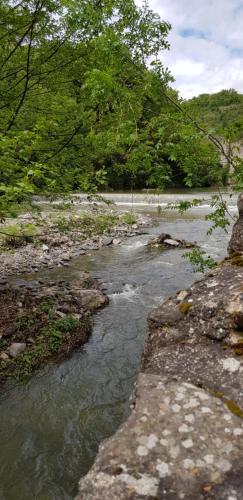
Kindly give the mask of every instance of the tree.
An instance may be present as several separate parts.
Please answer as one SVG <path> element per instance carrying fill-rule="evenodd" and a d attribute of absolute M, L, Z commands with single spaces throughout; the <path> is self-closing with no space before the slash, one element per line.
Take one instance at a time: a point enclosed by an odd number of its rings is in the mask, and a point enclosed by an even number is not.
<path fill-rule="evenodd" d="M 123 162 L 134 140 L 134 131 L 141 116 L 144 94 L 150 92 L 149 73 L 146 63 L 148 57 L 157 57 L 159 51 L 168 47 L 167 36 L 170 26 L 153 13 L 145 2 L 142 9 L 137 8 L 133 0 L 125 3 L 119 0 L 93 1 L 75 0 L 56 1 L 48 0 L 18 1 L 4 0 L 1 5 L 1 15 L 0 38 L 2 42 L 0 53 L 0 90 L 1 100 L 0 113 L 1 123 L 0 138 L 1 158 L 0 171 L 2 184 L 0 189 L 2 208 L 6 200 L 19 199 L 36 190 L 53 191 L 75 189 L 89 189 L 105 180 L 105 166 L 111 164 L 117 156 L 122 156 Z M 166 80 L 167 74 L 163 69 L 160 78 Z"/>
<path fill-rule="evenodd" d="M 19 201 L 35 192 L 54 193 L 81 190 L 92 192 L 101 188 L 153 187 L 163 189 L 168 186 L 180 185 L 189 186 L 203 186 L 225 181 L 228 172 L 219 165 L 219 153 L 212 146 L 212 141 L 220 149 L 216 139 L 201 126 L 197 126 L 197 104 L 181 102 L 176 92 L 170 88 L 171 75 L 161 62 L 161 52 L 169 48 L 167 36 L 171 26 L 150 10 L 146 0 L 142 8 L 138 8 L 133 1 L 109 0 L 35 0 L 29 1 L 3 0 L 0 7 L 1 12 L 0 38 L 2 42 L 0 50 L 0 124 L 0 207 L 4 214 L 7 204 L 13 200 Z M 231 90 L 230 95 L 224 92 L 220 98 L 229 102 L 236 102 L 239 96 Z M 200 107 L 208 106 L 208 97 L 202 97 Z M 238 163 L 237 172 L 240 181 L 242 170 Z"/>

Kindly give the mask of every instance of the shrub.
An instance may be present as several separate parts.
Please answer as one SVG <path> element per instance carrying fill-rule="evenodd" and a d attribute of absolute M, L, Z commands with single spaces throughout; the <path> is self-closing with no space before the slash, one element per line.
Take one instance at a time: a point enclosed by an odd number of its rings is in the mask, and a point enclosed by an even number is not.
<path fill-rule="evenodd" d="M 2 233 L 5 233 L 3 244 L 4 242 L 4 246 L 12 248 L 12 247 L 16 248 L 27 244 L 33 242 L 34 238 L 37 234 L 37 228 L 34 224 L 30 224 L 11 225 L 7 226 L 2 229 Z"/>

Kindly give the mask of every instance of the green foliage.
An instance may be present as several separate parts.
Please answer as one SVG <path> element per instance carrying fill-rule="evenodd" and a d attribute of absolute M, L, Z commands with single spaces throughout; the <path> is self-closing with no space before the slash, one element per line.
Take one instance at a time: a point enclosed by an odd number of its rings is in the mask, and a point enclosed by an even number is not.
<path fill-rule="evenodd" d="M 18 224 L 6 226 L 2 227 L 3 245 L 10 248 L 22 246 L 32 242 L 38 233 L 37 227 L 33 224 L 27 223 L 29 224 Z"/>
<path fill-rule="evenodd" d="M 71 231 L 77 231 L 82 232 L 84 236 L 95 235 L 101 234 L 110 230 L 116 224 L 118 220 L 117 216 L 111 213 L 105 213 L 93 215 L 88 213 L 84 213 L 77 217 L 70 217 L 68 218 L 64 217 L 60 217 L 55 221 L 55 225 L 59 231 L 67 233 Z"/>
<path fill-rule="evenodd" d="M 130 212 L 126 213 L 122 218 L 122 219 L 126 224 L 131 225 L 136 223 L 136 217 L 134 213 Z"/>
<path fill-rule="evenodd" d="M 2 0 L 0 8 L 1 21 L 0 38 L 4 41 L 0 49 L 0 92 L 1 96 L 0 117 L 0 212 L 3 217 L 11 203 L 23 201 L 34 192 L 66 192 L 76 190 L 94 192 L 108 184 L 108 170 L 113 172 L 114 165 L 126 162 L 126 157 L 135 139 L 135 132 L 142 117 L 144 105 L 155 83 L 153 72 L 146 67 L 147 57 L 157 58 L 159 51 L 168 48 L 167 35 L 170 27 L 148 8 L 147 2 L 139 9 L 133 1 L 108 0 L 101 2 L 86 0 L 60 0 L 32 1 Z M 169 79 L 166 70 L 160 65 L 161 82 Z"/>
<path fill-rule="evenodd" d="M 58 351 L 63 342 L 67 340 L 70 334 L 78 329 L 80 325 L 80 320 L 71 315 L 67 315 L 66 317 L 56 320 L 50 321 L 44 331 L 45 336 L 47 337 L 49 346 L 52 352 L 54 353 Z"/>
<path fill-rule="evenodd" d="M 166 209 L 170 209 L 169 210 L 173 209 L 178 210 L 180 214 L 182 214 L 188 210 L 192 208 L 200 206 L 205 200 L 203 199 L 193 199 L 192 201 L 184 200 L 181 201 L 176 203 L 168 203 L 166 207 Z"/>
<path fill-rule="evenodd" d="M 80 320 L 77 318 L 71 315 L 67 315 L 66 317 L 62 318 L 59 319 L 55 321 L 54 325 L 56 329 L 64 333 L 66 333 L 70 332 L 78 327 L 80 323 Z"/>
<path fill-rule="evenodd" d="M 197 119 L 207 127 L 207 130 L 217 133 L 222 136 L 227 140 L 236 141 L 243 138 L 243 96 L 233 89 L 229 89 L 213 94 L 203 94 L 188 101 L 185 105 L 187 109 L 194 112 Z"/>
<path fill-rule="evenodd" d="M 179 103 L 177 93 L 168 87 L 172 78 L 157 56 L 169 47 L 167 39 L 170 26 L 149 8 L 146 1 L 140 9 L 133 1 L 108 0 L 101 2 L 86 0 L 46 0 L 46 2 L 3 0 L 0 7 L 1 20 L 0 38 L 4 40 L 0 50 L 0 91 L 2 104 L 0 108 L 0 216 L 4 217 L 13 203 L 23 203 L 34 193 L 42 192 L 51 194 L 82 190 L 94 194 L 107 188 L 122 189 L 148 186 L 162 189 L 174 185 L 196 186 L 209 185 L 222 180 L 217 154 L 210 145 L 166 98 L 165 93 Z"/>
<path fill-rule="evenodd" d="M 206 256 L 206 252 L 198 248 L 194 248 L 193 250 L 184 254 L 183 257 L 187 259 L 193 264 L 195 272 L 205 272 L 205 270 L 209 269 L 213 269 L 217 264 L 217 262 L 211 257 L 207 255 Z"/>
<path fill-rule="evenodd" d="M 16 320 L 16 327 L 18 331 L 24 331 L 29 328 L 34 324 L 34 319 L 28 316 L 22 316 Z"/>
<path fill-rule="evenodd" d="M 41 211 L 41 210 L 39 206 L 35 205 L 28 201 L 24 201 L 26 202 L 15 203 L 11 203 L 8 208 L 7 211 L 6 215 L 10 218 L 16 218 L 20 216 L 24 213 L 32 213 L 34 218 L 36 216 L 37 218 Z"/>
<path fill-rule="evenodd" d="M 224 200 L 221 195 L 216 195 L 212 197 L 211 203 L 212 211 L 210 214 L 206 215 L 205 219 L 210 221 L 213 223 L 209 230 L 208 230 L 207 234 L 212 234 L 213 230 L 217 228 L 220 228 L 227 232 L 227 228 L 230 226 L 230 222 L 229 218 L 231 217 L 230 213 L 228 211 L 227 204 Z"/>

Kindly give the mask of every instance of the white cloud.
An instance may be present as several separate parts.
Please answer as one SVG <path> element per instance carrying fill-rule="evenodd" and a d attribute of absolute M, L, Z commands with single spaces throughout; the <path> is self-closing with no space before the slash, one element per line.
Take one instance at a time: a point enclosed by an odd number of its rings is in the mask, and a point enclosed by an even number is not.
<path fill-rule="evenodd" d="M 182 76 L 197 76 L 202 74 L 204 70 L 204 65 L 201 63 L 196 62 L 188 59 L 180 59 L 182 60 L 177 60 L 170 68 L 172 73 L 175 77 Z"/>
<path fill-rule="evenodd" d="M 190 97 L 204 92 L 209 93 L 216 92 L 224 88 L 234 88 L 243 93 L 243 0 L 205 0 L 201 2 L 197 0 L 149 0 L 149 4 L 152 9 L 160 14 L 162 18 L 172 24 L 172 30 L 169 36 L 171 47 L 170 51 L 162 53 L 163 62 L 169 68 L 176 80 L 174 85 L 181 93 L 183 97 Z M 141 4 L 141 0 L 136 1 Z"/>

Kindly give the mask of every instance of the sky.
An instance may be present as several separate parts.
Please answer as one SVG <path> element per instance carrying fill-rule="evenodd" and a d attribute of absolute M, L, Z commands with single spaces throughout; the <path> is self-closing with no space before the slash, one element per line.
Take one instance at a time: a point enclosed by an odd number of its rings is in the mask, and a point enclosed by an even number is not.
<path fill-rule="evenodd" d="M 169 36 L 170 51 L 162 53 L 161 57 L 164 63 L 170 70 L 176 81 L 173 86 L 179 90 L 182 97 L 189 98 L 200 94 L 217 92 L 223 89 L 233 88 L 243 93 L 243 0 L 149 0 L 150 7 L 164 19 L 172 24 L 172 30 Z M 136 2 L 141 5 L 142 0 Z"/>

